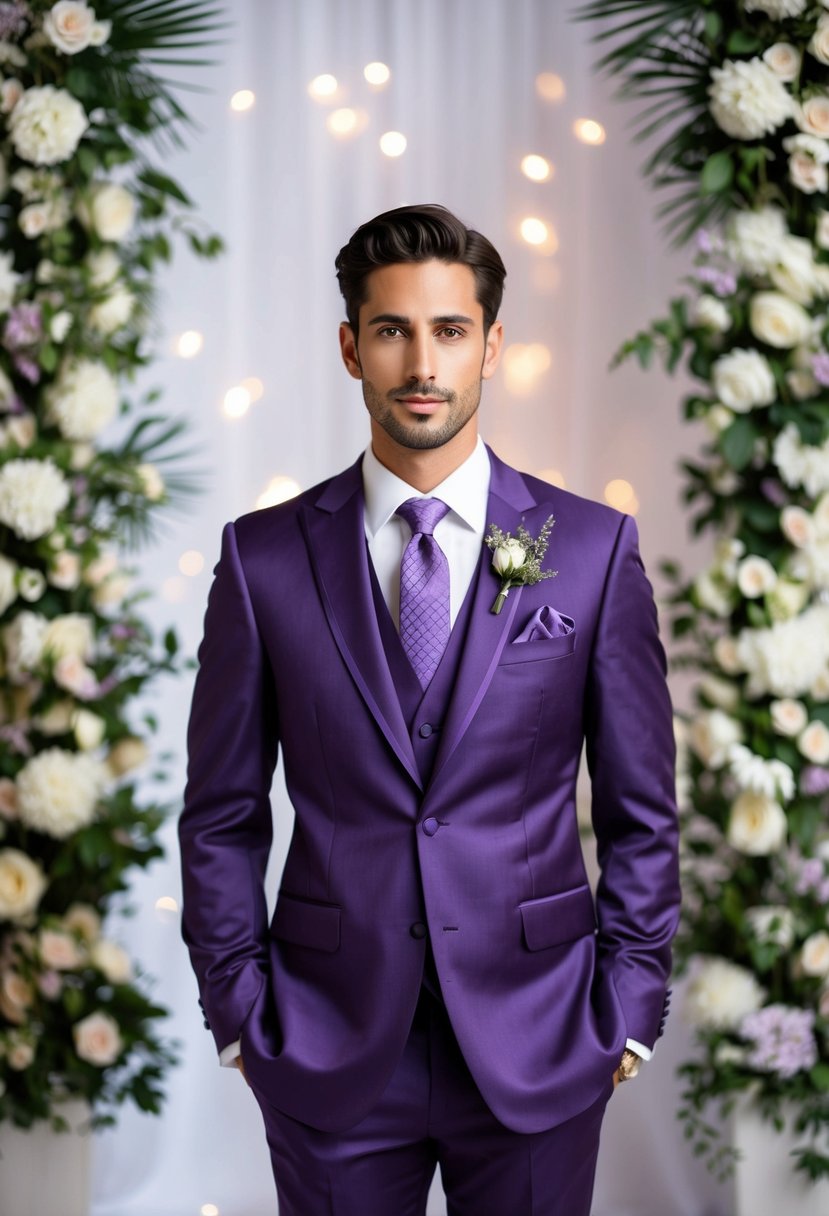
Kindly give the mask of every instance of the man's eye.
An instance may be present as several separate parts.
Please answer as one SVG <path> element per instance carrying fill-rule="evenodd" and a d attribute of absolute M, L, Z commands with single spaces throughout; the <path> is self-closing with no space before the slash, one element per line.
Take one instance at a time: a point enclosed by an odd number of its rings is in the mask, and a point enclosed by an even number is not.
<path fill-rule="evenodd" d="M 440 332 L 442 337 L 454 338 L 462 336 L 462 331 L 454 327 L 448 326 L 450 327 L 444 327 Z"/>
<path fill-rule="evenodd" d="M 388 337 L 395 337 L 402 332 L 398 326 L 386 326 L 378 331 L 379 336 Z"/>

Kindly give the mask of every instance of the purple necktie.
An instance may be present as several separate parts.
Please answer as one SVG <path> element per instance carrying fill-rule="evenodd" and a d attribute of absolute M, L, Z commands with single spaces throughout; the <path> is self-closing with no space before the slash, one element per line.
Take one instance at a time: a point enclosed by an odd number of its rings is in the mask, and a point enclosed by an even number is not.
<path fill-rule="evenodd" d="M 405 501 L 395 512 L 410 525 L 412 536 L 402 556 L 400 582 L 400 639 L 423 689 L 427 687 L 443 655 L 450 634 L 450 579 L 448 563 L 445 555 L 433 537 L 434 528 L 450 509 L 445 503 L 436 498 L 416 498 Z"/>

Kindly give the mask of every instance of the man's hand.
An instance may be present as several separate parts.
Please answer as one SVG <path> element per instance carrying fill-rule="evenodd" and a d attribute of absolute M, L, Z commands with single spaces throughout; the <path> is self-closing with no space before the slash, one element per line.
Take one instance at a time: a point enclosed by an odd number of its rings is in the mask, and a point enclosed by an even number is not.
<path fill-rule="evenodd" d="M 618 1068 L 613 1075 L 613 1082 L 614 1092 L 620 1082 L 620 1072 Z M 240 1060 L 241 1063 L 241 1057 Z"/>

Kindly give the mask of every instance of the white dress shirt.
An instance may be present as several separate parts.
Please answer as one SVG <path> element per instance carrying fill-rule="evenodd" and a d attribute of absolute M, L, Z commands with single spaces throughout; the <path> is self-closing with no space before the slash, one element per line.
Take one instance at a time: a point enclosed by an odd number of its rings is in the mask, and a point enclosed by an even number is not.
<path fill-rule="evenodd" d="M 490 473 L 489 457 L 480 435 L 475 448 L 466 460 L 428 494 L 416 490 L 380 463 L 369 444 L 364 455 L 362 469 L 365 505 L 364 524 L 369 551 L 379 585 L 395 625 L 399 627 L 400 568 L 403 552 L 412 534 L 409 525 L 394 512 L 407 499 L 433 497 L 442 500 L 450 509 L 434 528 L 435 539 L 446 556 L 450 574 L 450 622 L 454 623 L 478 565 L 486 528 Z M 240 1044 L 238 1040 L 221 1050 L 220 1063 L 226 1066 L 233 1065 L 240 1052 Z M 652 1051 L 629 1038 L 626 1045 L 644 1059 L 651 1059 Z"/>

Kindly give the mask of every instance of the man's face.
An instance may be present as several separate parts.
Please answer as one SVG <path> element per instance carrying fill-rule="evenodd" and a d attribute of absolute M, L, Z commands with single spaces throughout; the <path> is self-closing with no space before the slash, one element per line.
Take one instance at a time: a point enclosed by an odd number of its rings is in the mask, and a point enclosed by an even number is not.
<path fill-rule="evenodd" d="M 476 435 L 476 412 L 480 401 L 482 380 L 492 376 L 499 360 L 502 334 L 500 322 L 492 325 L 485 339 L 482 307 L 476 298 L 474 273 L 466 265 L 432 260 L 420 263 L 397 263 L 374 270 L 367 278 L 367 299 L 360 308 L 358 341 L 349 325 L 340 326 L 341 353 L 349 373 L 362 381 L 363 396 L 372 421 L 372 435 L 399 448 L 423 450 L 442 447 L 467 429 Z"/>

